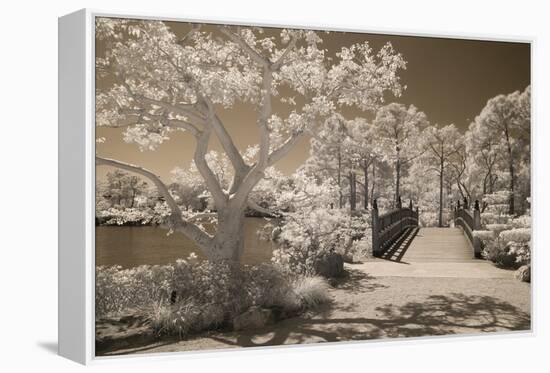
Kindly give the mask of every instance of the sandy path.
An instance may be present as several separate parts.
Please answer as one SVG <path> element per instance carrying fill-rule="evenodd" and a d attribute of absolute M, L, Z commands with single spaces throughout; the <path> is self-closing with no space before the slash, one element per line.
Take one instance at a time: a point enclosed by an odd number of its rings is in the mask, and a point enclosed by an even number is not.
<path fill-rule="evenodd" d="M 383 261 L 376 261 L 363 264 L 345 265 L 351 276 L 331 291 L 333 302 L 316 313 L 292 318 L 253 332 L 212 332 L 181 341 L 169 341 L 113 352 L 113 354 L 166 352 L 304 343 L 329 342 L 395 337 L 406 337 L 519 330 L 530 329 L 530 285 L 511 278 L 510 272 L 498 270 L 485 271 L 481 269 L 472 272 L 474 276 L 465 278 L 466 268 L 454 268 L 455 277 L 443 277 L 439 274 L 449 270 L 436 265 L 433 271 L 422 267 L 420 272 L 412 270 L 410 276 L 396 275 L 401 273 Z M 400 263 L 389 263 L 395 266 L 407 265 Z M 464 265 L 480 265 L 475 263 L 464 263 Z M 368 274 L 375 272 L 376 276 Z"/>

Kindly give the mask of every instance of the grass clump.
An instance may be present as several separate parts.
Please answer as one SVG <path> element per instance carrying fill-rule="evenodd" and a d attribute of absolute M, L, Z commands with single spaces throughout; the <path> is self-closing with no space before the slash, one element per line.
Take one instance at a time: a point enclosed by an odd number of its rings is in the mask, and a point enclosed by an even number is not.
<path fill-rule="evenodd" d="M 327 281 L 323 278 L 319 276 L 315 276 L 313 277 L 301 277 L 295 280 L 293 284 L 293 290 L 299 300 L 300 303 L 304 309 L 314 309 L 320 305 L 328 303 L 331 299 L 328 291 L 329 287 Z"/>

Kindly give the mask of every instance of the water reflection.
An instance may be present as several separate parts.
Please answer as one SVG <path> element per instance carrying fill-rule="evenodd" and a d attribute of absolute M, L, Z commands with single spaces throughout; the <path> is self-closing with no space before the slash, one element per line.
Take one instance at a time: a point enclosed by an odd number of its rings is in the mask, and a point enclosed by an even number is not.
<path fill-rule="evenodd" d="M 98 226 L 96 230 L 96 265 L 121 265 L 124 269 L 144 264 L 164 264 L 172 262 L 179 258 L 185 258 L 193 251 L 200 257 L 200 250 L 188 239 L 182 234 L 176 232 L 167 237 L 167 230 L 152 226 L 135 227 L 123 226 Z M 261 218 L 246 218 L 245 225 L 245 249 L 243 255 L 243 264 L 254 264 L 269 261 L 272 254 L 272 243 L 260 239 L 256 233 L 268 222 Z"/>

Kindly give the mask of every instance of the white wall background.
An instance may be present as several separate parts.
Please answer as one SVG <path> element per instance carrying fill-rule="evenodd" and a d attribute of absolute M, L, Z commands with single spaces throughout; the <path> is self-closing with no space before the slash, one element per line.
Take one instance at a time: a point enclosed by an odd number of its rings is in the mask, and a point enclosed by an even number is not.
<path fill-rule="evenodd" d="M 232 18 L 281 23 L 310 23 L 363 29 L 475 35 L 535 37 L 533 87 L 535 125 L 534 132 L 535 244 L 536 252 L 535 337 L 498 337 L 450 339 L 427 341 L 372 343 L 340 346 L 279 349 L 275 351 L 243 351 L 212 356 L 180 357 L 161 361 L 138 359 L 103 363 L 92 369 L 108 372 L 128 368 L 135 372 L 155 371 L 233 371 L 292 372 L 297 371 L 436 372 L 492 371 L 507 372 L 542 371 L 550 366 L 546 356 L 550 345 L 548 296 L 549 272 L 548 238 L 542 236 L 550 221 L 542 212 L 550 211 L 548 186 L 549 134 L 550 32 L 547 7 L 544 1 L 406 1 L 389 0 L 376 2 L 341 0 L 331 2 L 286 0 L 271 1 L 203 0 L 199 1 L 139 0 L 110 1 L 106 0 L 66 0 L 53 2 L 16 0 L 4 2 L 0 24 L 0 92 L 2 96 L 0 117 L 0 371 L 76 371 L 83 368 L 55 355 L 57 330 L 57 17 L 86 6 L 102 10 L 141 13 L 147 12 L 186 17 Z"/>

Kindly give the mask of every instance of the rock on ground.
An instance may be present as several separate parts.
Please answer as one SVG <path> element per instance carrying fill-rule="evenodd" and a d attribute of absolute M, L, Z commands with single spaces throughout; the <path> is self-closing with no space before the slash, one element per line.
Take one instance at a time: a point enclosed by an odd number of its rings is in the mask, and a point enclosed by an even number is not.
<path fill-rule="evenodd" d="M 521 281 L 526 282 L 530 282 L 531 276 L 531 266 L 529 265 L 524 265 L 519 268 L 515 273 L 515 277 Z"/>
<path fill-rule="evenodd" d="M 317 259 L 314 264 L 314 269 L 317 274 L 327 278 L 331 278 L 340 277 L 344 275 L 344 259 L 342 255 L 337 253 L 331 252 Z"/>
<path fill-rule="evenodd" d="M 267 325 L 272 324 L 275 320 L 274 314 L 272 310 L 256 306 L 251 306 L 248 310 L 241 314 L 237 316 L 233 319 L 233 328 L 235 331 L 248 330 L 252 330 L 262 328 Z"/>

